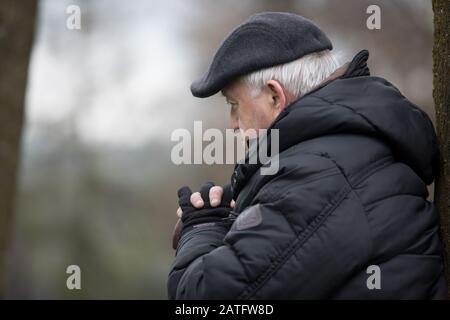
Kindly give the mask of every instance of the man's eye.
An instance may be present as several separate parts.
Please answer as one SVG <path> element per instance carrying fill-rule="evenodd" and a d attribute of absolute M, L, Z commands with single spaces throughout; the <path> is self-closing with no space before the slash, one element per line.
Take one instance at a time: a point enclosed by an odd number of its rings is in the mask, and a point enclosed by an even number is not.
<path fill-rule="evenodd" d="M 238 108 L 238 104 L 236 103 L 229 103 L 231 107 L 231 112 L 232 114 L 236 114 Z"/>
<path fill-rule="evenodd" d="M 236 107 L 237 103 L 236 102 L 232 102 L 227 100 L 226 102 L 232 109 Z"/>

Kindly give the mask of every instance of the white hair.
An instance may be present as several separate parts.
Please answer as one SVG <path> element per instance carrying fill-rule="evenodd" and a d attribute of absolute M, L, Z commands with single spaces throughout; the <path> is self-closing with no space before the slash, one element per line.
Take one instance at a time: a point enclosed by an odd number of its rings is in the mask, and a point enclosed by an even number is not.
<path fill-rule="evenodd" d="M 265 84 L 270 80 L 277 80 L 294 98 L 298 98 L 311 91 L 334 72 L 339 66 L 337 60 L 330 50 L 325 50 L 319 52 L 311 53 L 291 62 L 255 71 L 239 78 L 252 89 L 252 94 L 254 97 L 259 95 Z"/>

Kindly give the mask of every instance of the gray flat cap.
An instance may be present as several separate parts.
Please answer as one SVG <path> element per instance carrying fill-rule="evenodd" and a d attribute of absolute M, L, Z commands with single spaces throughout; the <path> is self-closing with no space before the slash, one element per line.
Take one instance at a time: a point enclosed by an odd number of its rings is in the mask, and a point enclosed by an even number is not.
<path fill-rule="evenodd" d="M 301 16 L 290 13 L 280 12 L 263 12 L 251 16 L 244 22 L 234 29 L 225 39 L 217 51 L 206 74 L 200 79 L 191 84 L 191 91 L 194 96 L 202 98 L 210 96 L 220 91 L 232 80 L 238 77 L 254 71 L 292 61 L 310 53 L 321 51 L 327 49 L 332 50 L 331 40 L 311 21 Z"/>

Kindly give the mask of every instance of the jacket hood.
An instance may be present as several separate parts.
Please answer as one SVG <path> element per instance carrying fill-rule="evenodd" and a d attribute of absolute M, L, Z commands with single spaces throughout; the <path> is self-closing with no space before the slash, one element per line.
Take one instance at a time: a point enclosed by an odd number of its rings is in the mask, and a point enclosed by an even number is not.
<path fill-rule="evenodd" d="M 397 88 L 383 78 L 372 77 L 367 66 L 367 61 L 369 54 L 366 49 L 357 54 L 349 64 L 347 69 L 343 75 L 322 85 L 294 102 L 284 110 L 272 124 L 269 130 L 268 139 L 270 139 L 270 129 L 279 129 L 279 153 L 284 150 L 303 141 L 322 136 L 340 133 L 349 133 L 374 136 L 379 138 L 390 146 L 394 155 L 398 160 L 407 164 L 421 177 L 426 184 L 430 184 L 434 178 L 434 163 L 437 153 L 436 135 L 431 121 L 425 112 L 405 98 Z M 236 196 L 245 183 L 262 164 L 248 164 L 248 154 L 246 161 L 236 166 L 232 178 L 233 189 Z"/>

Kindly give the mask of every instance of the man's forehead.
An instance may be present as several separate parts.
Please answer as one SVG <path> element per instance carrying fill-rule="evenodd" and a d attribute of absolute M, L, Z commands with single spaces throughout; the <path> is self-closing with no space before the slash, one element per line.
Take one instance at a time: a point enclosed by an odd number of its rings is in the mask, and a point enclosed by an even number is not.
<path fill-rule="evenodd" d="M 232 90 L 230 90 L 229 86 L 221 90 L 222 95 L 227 101 L 231 99 L 231 100 L 236 99 L 233 96 Z"/>
<path fill-rule="evenodd" d="M 236 100 L 239 95 L 240 95 L 240 91 L 245 87 L 244 83 L 241 81 L 233 81 L 224 88 L 221 91 L 222 95 L 227 99 L 231 99 Z"/>
<path fill-rule="evenodd" d="M 228 93 L 226 89 L 222 89 L 221 91 L 221 95 L 227 99 L 228 97 Z"/>

